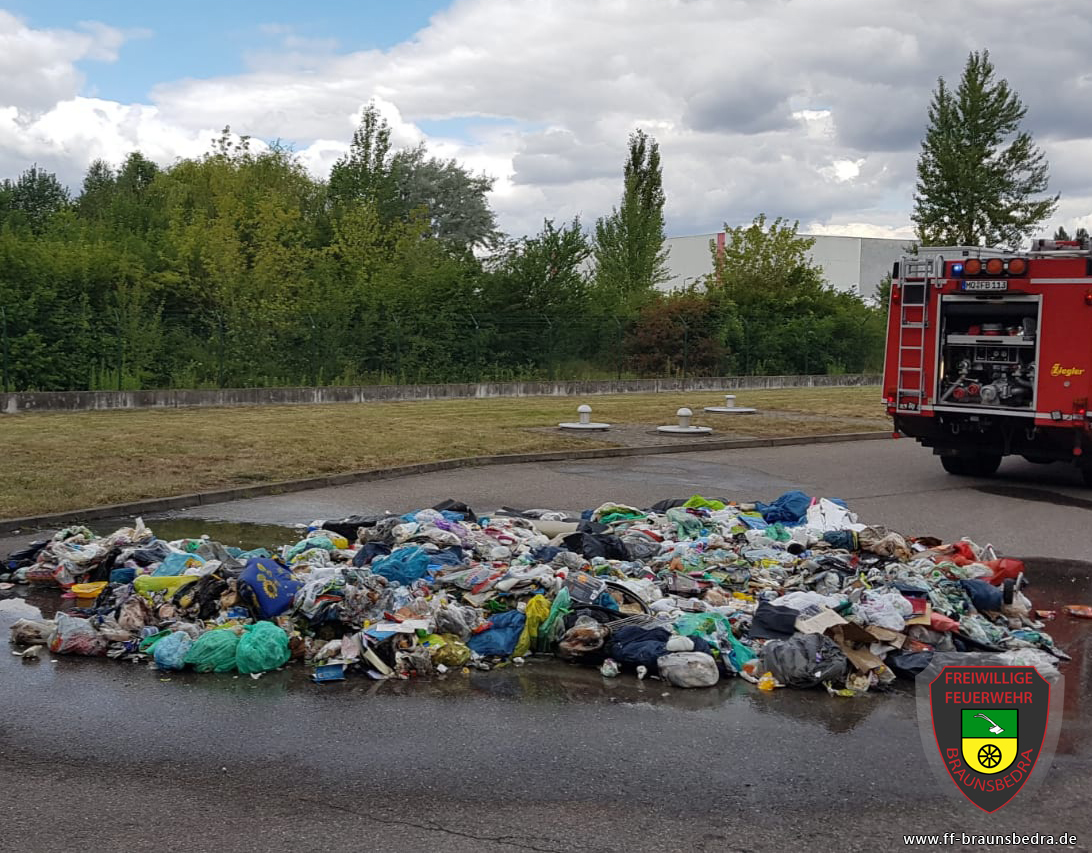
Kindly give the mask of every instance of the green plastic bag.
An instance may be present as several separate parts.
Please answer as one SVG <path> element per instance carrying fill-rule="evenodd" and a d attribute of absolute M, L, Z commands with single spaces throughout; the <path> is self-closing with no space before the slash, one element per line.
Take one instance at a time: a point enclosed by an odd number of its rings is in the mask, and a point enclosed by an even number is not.
<path fill-rule="evenodd" d="M 547 618 L 542 624 L 538 632 L 538 641 L 539 649 L 547 649 L 553 646 L 556 639 L 555 634 L 556 623 L 562 616 L 571 612 L 571 599 L 569 591 L 563 587 L 554 600 Z"/>
<path fill-rule="evenodd" d="M 708 509 L 712 511 L 717 511 L 725 509 L 726 504 L 718 500 L 707 499 L 700 495 L 695 494 L 684 503 L 683 507 L 689 509 L 693 508 L 700 509 Z"/>
<path fill-rule="evenodd" d="M 184 662 L 200 672 L 229 672 L 235 670 L 237 650 L 240 640 L 233 629 L 212 629 L 201 635 L 192 645 L 186 655 Z"/>
<path fill-rule="evenodd" d="M 273 622 L 262 621 L 245 627 L 243 636 L 239 640 L 236 655 L 236 665 L 240 673 L 247 674 L 269 671 L 283 666 L 290 658 L 288 634 Z"/>
<path fill-rule="evenodd" d="M 699 637 L 716 647 L 737 672 L 741 670 L 743 664 L 755 657 L 755 652 L 735 637 L 729 620 L 723 614 L 706 612 L 685 614 L 675 620 L 675 629 L 681 635 L 691 637 Z"/>
<path fill-rule="evenodd" d="M 666 514 L 669 520 L 674 526 L 678 537 L 684 539 L 692 539 L 700 537 L 703 532 L 703 522 L 695 516 L 688 513 L 686 509 L 678 507 L 668 509 Z"/>

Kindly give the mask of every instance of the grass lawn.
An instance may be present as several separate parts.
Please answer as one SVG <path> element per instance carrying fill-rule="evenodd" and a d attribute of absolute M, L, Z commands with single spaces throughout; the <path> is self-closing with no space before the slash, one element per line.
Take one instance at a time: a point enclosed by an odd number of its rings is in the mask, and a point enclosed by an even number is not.
<path fill-rule="evenodd" d="M 377 403 L 0 415 L 0 438 L 4 475 L 0 480 L 0 518 L 19 517 L 212 489 L 478 455 L 614 446 L 608 432 L 593 441 L 540 430 L 564 420 L 576 420 L 575 408 L 582 398 L 533 398 Z M 723 395 L 704 392 L 589 397 L 594 420 L 649 426 L 674 422 L 674 410 L 685 405 L 696 411 L 696 422 L 751 435 L 770 437 L 889 429 L 878 387 L 739 391 L 737 404 L 758 407 L 760 412 L 730 423 L 701 417 L 701 406 L 723 405 Z"/>

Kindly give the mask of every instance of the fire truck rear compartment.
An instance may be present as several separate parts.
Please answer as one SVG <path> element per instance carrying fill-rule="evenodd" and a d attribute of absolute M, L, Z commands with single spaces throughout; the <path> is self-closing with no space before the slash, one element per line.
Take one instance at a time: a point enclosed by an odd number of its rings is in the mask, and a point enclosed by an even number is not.
<path fill-rule="evenodd" d="M 1012 296 L 997 298 L 965 296 L 945 296 L 940 302 L 940 367 L 936 401 L 936 409 L 1005 410 L 1026 414 L 1034 413 L 1036 400 L 1037 362 L 1040 302 L 1036 296 Z"/>
<path fill-rule="evenodd" d="M 934 418 L 895 414 L 896 429 L 934 449 L 950 472 L 986 476 L 994 471 L 1004 455 L 1021 455 L 1034 462 L 1069 461 L 1082 463 L 1092 456 L 1092 446 L 1086 433 L 1067 429 L 1043 429 L 1035 425 L 1037 373 L 1041 310 L 1040 296 L 1020 294 L 990 297 L 963 295 L 943 295 L 939 301 L 939 368 L 935 391 Z"/>

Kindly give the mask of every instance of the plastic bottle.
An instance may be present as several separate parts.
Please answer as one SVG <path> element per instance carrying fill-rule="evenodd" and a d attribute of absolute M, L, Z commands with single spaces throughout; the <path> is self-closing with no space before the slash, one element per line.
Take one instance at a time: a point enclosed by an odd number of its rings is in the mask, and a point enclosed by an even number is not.
<path fill-rule="evenodd" d="M 765 691 L 772 691 L 776 689 L 776 680 L 771 672 L 766 672 L 759 678 L 758 685 L 758 689 Z"/>

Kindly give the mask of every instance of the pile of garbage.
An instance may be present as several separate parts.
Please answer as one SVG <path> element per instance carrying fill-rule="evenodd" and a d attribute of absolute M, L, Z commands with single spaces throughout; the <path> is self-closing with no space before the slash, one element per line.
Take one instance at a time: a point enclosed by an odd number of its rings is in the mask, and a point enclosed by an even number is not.
<path fill-rule="evenodd" d="M 1024 591 L 1024 565 L 965 539 L 948 543 L 862 524 L 842 502 L 790 491 L 770 504 L 705 499 L 667 500 L 645 509 L 609 502 L 572 519 L 560 511 L 503 509 L 485 518 L 455 500 L 403 515 L 361 516 L 314 522 L 296 544 L 243 552 L 207 538 L 160 541 L 142 521 L 101 538 L 85 527 L 69 527 L 8 557 L 0 581 L 56 585 L 64 592 L 56 619 L 20 619 L 11 627 L 11 643 L 52 652 L 149 662 L 158 669 L 259 674 L 296 662 L 313 668 L 315 681 L 339 680 L 355 672 L 375 679 L 427 677 L 524 663 L 531 657 L 552 656 L 614 676 L 624 672 L 682 687 L 708 687 L 727 677 L 741 677 L 763 689 L 820 687 L 845 697 L 885 688 L 897 678 L 920 674 L 936 653 L 991 652 L 1002 662 L 1048 666 L 1067 657 L 1053 642 Z"/>

